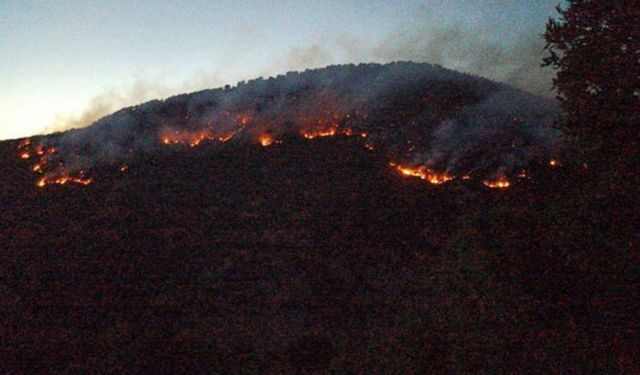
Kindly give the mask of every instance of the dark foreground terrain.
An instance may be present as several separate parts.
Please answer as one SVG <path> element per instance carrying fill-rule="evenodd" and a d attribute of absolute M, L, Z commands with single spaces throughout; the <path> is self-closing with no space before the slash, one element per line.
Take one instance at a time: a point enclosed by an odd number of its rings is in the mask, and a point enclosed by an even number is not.
<path fill-rule="evenodd" d="M 417 179 L 404 179 L 387 166 L 387 160 L 353 140 L 337 138 L 304 142 L 295 140 L 265 148 L 255 145 L 212 149 L 206 145 L 196 149 L 160 154 L 133 162 L 125 173 L 106 168 L 91 186 L 34 186 L 34 176 L 15 154 L 15 143 L 3 143 L 0 170 L 0 373 L 191 373 L 204 372 L 281 373 L 285 372 L 356 373 L 532 372 L 543 373 L 640 373 L 638 292 L 640 276 L 635 197 L 592 197 L 580 187 L 590 175 L 565 168 L 532 167 L 532 178 L 503 191 L 490 190 L 475 180 L 432 186 Z"/>

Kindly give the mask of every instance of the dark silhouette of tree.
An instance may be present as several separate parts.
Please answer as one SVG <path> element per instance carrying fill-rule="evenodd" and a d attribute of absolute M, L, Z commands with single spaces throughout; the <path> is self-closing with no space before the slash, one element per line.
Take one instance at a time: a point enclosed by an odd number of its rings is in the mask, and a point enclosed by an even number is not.
<path fill-rule="evenodd" d="M 543 66 L 550 66 L 558 70 L 554 83 L 557 89 L 557 95 L 566 116 L 561 125 L 570 140 L 574 141 L 583 158 L 594 167 L 624 172 L 636 170 L 638 166 L 638 144 L 640 133 L 640 0 L 569 0 L 566 9 L 558 6 L 559 18 L 549 20 L 544 34 L 549 54 L 544 60 Z"/>

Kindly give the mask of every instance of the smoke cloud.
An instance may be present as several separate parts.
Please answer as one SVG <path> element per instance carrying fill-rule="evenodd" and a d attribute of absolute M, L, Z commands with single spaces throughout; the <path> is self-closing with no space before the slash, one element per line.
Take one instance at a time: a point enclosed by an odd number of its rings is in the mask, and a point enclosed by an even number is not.
<path fill-rule="evenodd" d="M 255 76 L 271 76 L 293 70 L 300 71 L 311 68 L 318 68 L 333 64 L 371 62 L 384 63 L 399 61 L 427 62 L 465 73 L 477 75 L 508 84 L 532 93 L 546 97 L 553 97 L 552 84 L 554 71 L 540 66 L 545 43 L 540 35 L 523 35 L 508 48 L 492 40 L 490 30 L 474 29 L 464 25 L 444 26 L 408 25 L 406 30 L 394 32 L 378 43 L 370 44 L 352 35 L 344 35 L 338 40 L 321 40 L 306 46 L 295 47 L 279 57 L 274 58 L 274 63 Z M 165 85 L 156 80 L 137 80 L 132 84 L 113 88 L 93 98 L 87 107 L 78 115 L 58 115 L 53 123 L 42 132 L 49 133 L 84 127 L 119 109 L 154 99 L 162 99 L 172 95 L 221 86 L 227 83 L 218 72 L 199 71 L 186 81 L 176 86 Z"/>
<path fill-rule="evenodd" d="M 174 87 L 160 83 L 156 80 L 147 80 L 139 79 L 130 84 L 111 88 L 92 98 L 86 108 L 78 115 L 58 114 L 53 123 L 45 128 L 42 133 L 46 134 L 51 133 L 86 127 L 100 119 L 120 109 L 156 99 L 162 99 L 185 92 L 190 92 L 223 85 L 224 82 L 217 73 L 200 71 L 195 73 L 188 79 L 181 84 Z"/>
<path fill-rule="evenodd" d="M 287 70 L 302 70 L 306 68 L 315 68 L 333 64 L 368 62 L 387 63 L 395 61 L 406 61 L 423 62 L 439 65 L 465 73 L 477 75 L 511 85 L 537 95 L 553 98 L 552 81 L 555 73 L 550 69 L 541 67 L 541 61 L 544 55 L 545 42 L 541 35 L 524 35 L 507 47 L 492 40 L 490 30 L 478 30 L 462 25 L 448 26 L 416 27 L 391 34 L 377 44 L 369 45 L 364 41 L 351 36 L 346 36 L 334 41 L 319 41 L 310 45 L 295 48 L 279 59 L 266 73 L 271 74 Z"/>

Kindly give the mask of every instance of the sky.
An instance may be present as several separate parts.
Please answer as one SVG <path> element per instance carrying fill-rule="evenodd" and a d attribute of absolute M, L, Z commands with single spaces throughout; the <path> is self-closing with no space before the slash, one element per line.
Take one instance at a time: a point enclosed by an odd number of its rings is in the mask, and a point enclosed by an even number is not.
<path fill-rule="evenodd" d="M 551 85 L 552 72 L 539 67 L 544 45 L 541 36 L 548 18 L 556 16 L 555 7 L 560 0 L 265 0 L 120 1 L 74 0 L 56 1 L 0 0 L 0 139 L 10 139 L 84 126 L 120 108 L 149 100 L 228 84 L 235 85 L 238 81 L 334 64 L 404 60 L 424 61 L 502 81 L 541 95 L 552 96 Z"/>

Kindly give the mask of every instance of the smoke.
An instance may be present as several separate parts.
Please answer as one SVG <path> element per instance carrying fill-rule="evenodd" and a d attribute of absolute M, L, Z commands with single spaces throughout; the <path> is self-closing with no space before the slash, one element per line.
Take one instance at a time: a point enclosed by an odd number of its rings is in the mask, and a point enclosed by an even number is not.
<path fill-rule="evenodd" d="M 346 131 L 353 135 L 367 134 L 366 141 L 393 160 L 455 172 L 478 172 L 485 175 L 522 166 L 534 158 L 547 155 L 558 139 L 551 126 L 556 113 L 553 102 L 483 79 L 434 65 L 411 63 L 353 64 L 290 73 L 266 79 L 259 78 L 230 87 L 206 90 L 148 102 L 121 110 L 102 118 L 89 127 L 55 135 L 44 140 L 44 147 L 54 147 L 59 151 L 46 157 L 47 173 L 51 176 L 90 170 L 98 165 L 128 162 L 172 144 L 192 146 L 206 140 L 212 145 L 228 140 L 233 143 L 257 143 L 264 134 L 279 140 L 309 132 Z M 111 93 L 95 101 L 92 111 L 86 111 L 84 122 L 123 100 L 161 92 L 164 87 L 151 87 L 141 84 L 123 93 Z M 298 56 L 318 56 L 319 48 Z M 77 125 L 82 119 L 73 119 Z"/>
<path fill-rule="evenodd" d="M 221 85 L 225 83 L 216 72 L 197 71 L 189 78 L 179 85 L 171 86 L 158 82 L 161 80 L 147 80 L 139 79 L 129 84 L 111 88 L 92 98 L 87 106 L 78 114 L 57 114 L 52 124 L 45 127 L 41 133 L 45 134 L 87 127 L 102 118 L 120 109 L 155 99 L 160 99 L 186 92 L 200 90 Z"/>
<path fill-rule="evenodd" d="M 352 36 L 346 35 L 335 41 L 322 40 L 306 46 L 296 47 L 277 60 L 267 72 L 270 73 L 284 70 L 298 70 L 336 64 L 367 62 L 386 63 L 396 61 L 406 61 L 423 62 L 440 65 L 453 70 L 480 76 L 508 84 L 532 93 L 546 97 L 553 97 L 552 80 L 555 73 L 550 69 L 541 67 L 541 61 L 544 54 L 545 42 L 541 35 L 529 34 L 521 36 L 514 42 L 507 46 L 492 40 L 491 30 L 474 29 L 463 25 L 456 26 L 426 26 L 414 27 L 390 34 L 380 42 L 372 44 Z"/>
<path fill-rule="evenodd" d="M 492 40 L 492 30 L 471 28 L 464 25 L 448 26 L 419 25 L 409 25 L 407 29 L 390 34 L 380 42 L 371 44 L 351 35 L 345 35 L 333 41 L 323 39 L 306 46 L 295 47 L 276 59 L 267 69 L 263 70 L 262 75 L 271 76 L 286 71 L 298 71 L 335 64 L 358 63 L 363 61 L 385 63 L 396 61 L 426 62 L 443 66 L 447 68 L 496 80 L 544 97 L 553 97 L 552 82 L 554 71 L 540 67 L 545 43 L 541 36 L 528 34 L 520 37 L 508 47 Z M 154 99 L 160 99 L 181 93 L 221 86 L 227 83 L 219 72 L 198 71 L 181 84 L 173 86 L 162 84 L 160 80 L 137 80 L 131 84 L 112 88 L 91 99 L 87 107 L 77 115 L 60 114 L 56 116 L 54 123 L 44 129 L 43 134 L 89 126 L 101 118 L 122 108 Z"/>
<path fill-rule="evenodd" d="M 553 72 L 540 66 L 545 43 L 540 35 L 527 35 L 522 37 L 510 47 L 491 41 L 490 32 L 458 25 L 458 26 L 419 28 L 400 34 L 391 35 L 372 49 L 371 54 L 374 61 L 386 62 L 397 60 L 407 60 L 432 63 L 463 72 L 477 75 L 503 82 L 536 94 L 548 97 L 553 96 L 552 85 Z"/>

